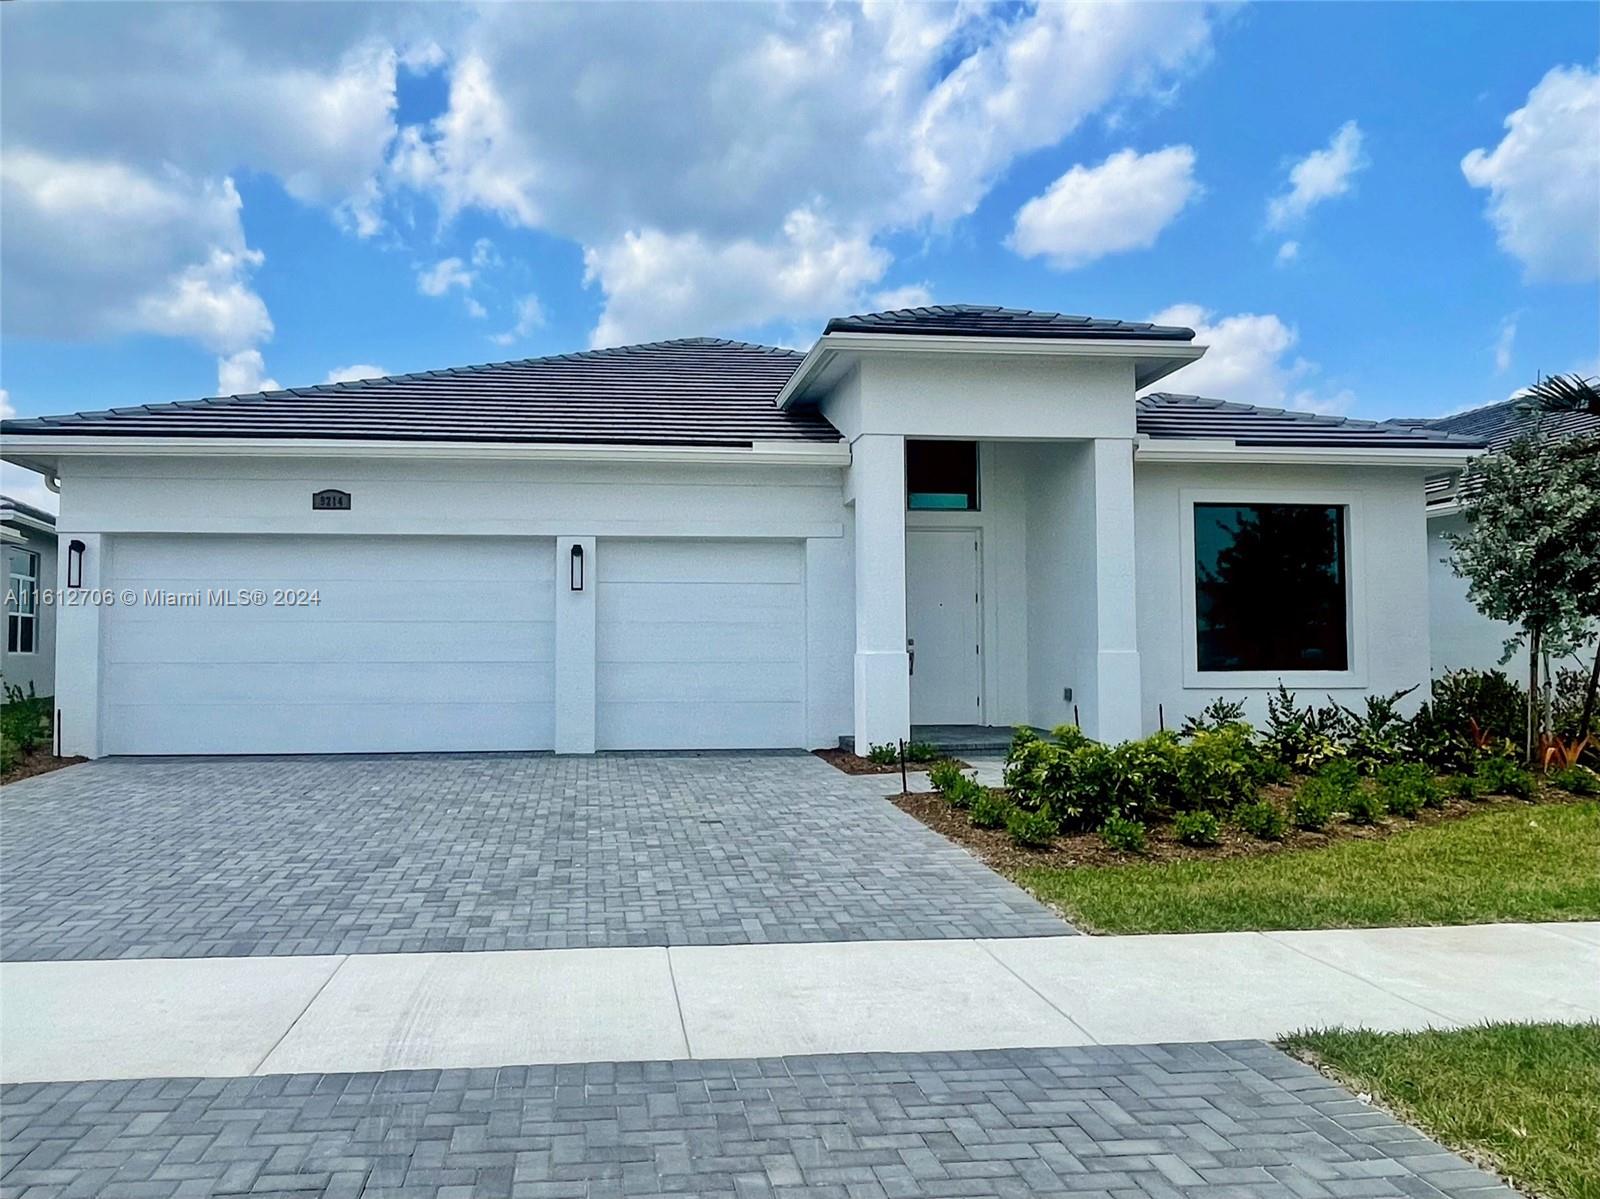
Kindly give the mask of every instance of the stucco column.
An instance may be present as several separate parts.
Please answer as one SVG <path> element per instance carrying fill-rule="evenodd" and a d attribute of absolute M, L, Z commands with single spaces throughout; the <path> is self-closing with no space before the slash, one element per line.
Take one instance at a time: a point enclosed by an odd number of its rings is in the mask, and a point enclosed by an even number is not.
<path fill-rule="evenodd" d="M 1137 638 L 1135 567 L 1135 533 L 1133 469 L 1133 442 L 1129 439 L 1097 439 L 1093 442 L 1095 591 L 1095 728 L 1087 731 L 1098 740 L 1110 744 L 1142 736 L 1141 677 Z"/>
<path fill-rule="evenodd" d="M 52 598 L 56 625 L 55 709 L 58 715 L 58 738 L 63 756 L 101 757 L 102 627 L 102 603 L 89 601 L 103 598 L 104 558 L 109 543 L 100 535 L 59 531 L 58 536 L 56 595 Z M 71 541 L 84 542 L 80 586 L 67 591 Z M 121 595 L 110 597 L 120 604 Z"/>
<path fill-rule="evenodd" d="M 555 681 L 554 752 L 558 754 L 594 754 L 596 747 L 596 630 L 597 550 L 595 537 L 560 537 L 556 538 L 554 668 Z M 581 590 L 574 590 L 574 547 L 581 551 Z"/>
<path fill-rule="evenodd" d="M 856 649 L 854 664 L 854 732 L 856 751 L 864 754 L 872 744 L 891 744 L 909 736 L 910 708 L 909 658 L 906 649 L 905 518 L 904 437 L 897 435 L 863 434 L 852 443 L 852 461 L 848 474 L 848 490 L 854 506 L 854 548 Z"/>

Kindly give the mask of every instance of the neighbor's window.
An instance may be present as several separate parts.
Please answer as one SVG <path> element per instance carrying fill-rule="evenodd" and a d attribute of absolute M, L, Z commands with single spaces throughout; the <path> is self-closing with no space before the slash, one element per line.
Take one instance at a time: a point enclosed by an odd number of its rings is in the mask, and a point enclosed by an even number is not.
<path fill-rule="evenodd" d="M 1199 671 L 1345 671 L 1349 664 L 1345 561 L 1345 507 L 1305 504 L 1230 505 L 1206 503 L 1194 505 L 1194 531 L 1198 664 Z"/>
<path fill-rule="evenodd" d="M 978 510 L 978 466 L 977 443 L 969 441 L 927 441 L 907 440 L 906 447 L 908 508 L 915 510 Z"/>
<path fill-rule="evenodd" d="M 34 653 L 36 644 L 39 558 L 37 554 L 13 547 L 6 547 L 7 584 L 7 651 L 14 653 Z"/>

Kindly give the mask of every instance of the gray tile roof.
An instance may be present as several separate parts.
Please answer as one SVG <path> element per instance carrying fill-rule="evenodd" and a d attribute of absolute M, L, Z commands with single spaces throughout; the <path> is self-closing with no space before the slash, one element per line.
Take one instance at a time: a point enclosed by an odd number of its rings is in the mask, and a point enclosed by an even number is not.
<path fill-rule="evenodd" d="M 1481 440 L 1411 422 L 1381 422 L 1253 406 L 1197 396 L 1168 393 L 1151 393 L 1138 400 L 1137 426 L 1139 433 L 1154 438 L 1225 438 L 1247 446 L 1324 446 L 1402 448 L 1408 447 L 1473 449 L 1483 445 Z"/>
<path fill-rule="evenodd" d="M 1078 338 L 1192 341 L 1195 335 L 1190 328 L 1055 313 L 972 305 L 935 305 L 832 318 L 823 332 L 839 332 L 1068 339 Z"/>
<path fill-rule="evenodd" d="M 1519 412 L 1517 401 L 1508 400 L 1444 417 L 1407 422 L 1446 432 L 1475 438 L 1485 443 L 1492 450 L 1500 449 L 1522 434 L 1529 432 L 1537 425 L 1546 432 L 1561 437 L 1600 434 L 1600 414 L 1583 411 L 1540 414 Z"/>
<path fill-rule="evenodd" d="M 755 442 L 837 442 L 839 433 L 816 412 L 779 410 L 774 398 L 804 357 L 795 351 L 711 338 L 686 339 L 253 394 L 6 421 L 0 427 L 5 434 L 417 440 L 713 446 L 745 446 Z"/>
<path fill-rule="evenodd" d="M 40 523 L 54 526 L 57 518 L 53 514 L 8 496 L 0 495 L 0 523 L 15 515 L 24 517 Z"/>

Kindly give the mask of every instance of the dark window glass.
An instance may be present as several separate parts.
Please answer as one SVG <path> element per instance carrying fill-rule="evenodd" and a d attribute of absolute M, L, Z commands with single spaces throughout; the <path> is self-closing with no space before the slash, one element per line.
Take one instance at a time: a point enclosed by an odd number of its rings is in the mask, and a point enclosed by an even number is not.
<path fill-rule="evenodd" d="M 1347 606 L 1345 576 L 1345 511 L 1343 507 L 1299 504 L 1249 505 L 1195 504 L 1195 531 L 1198 668 L 1203 671 L 1342 671 L 1348 669 Z"/>
<path fill-rule="evenodd" d="M 916 510 L 978 510 L 978 485 L 977 444 L 969 441 L 925 441 L 907 440 L 906 446 L 908 508 Z"/>

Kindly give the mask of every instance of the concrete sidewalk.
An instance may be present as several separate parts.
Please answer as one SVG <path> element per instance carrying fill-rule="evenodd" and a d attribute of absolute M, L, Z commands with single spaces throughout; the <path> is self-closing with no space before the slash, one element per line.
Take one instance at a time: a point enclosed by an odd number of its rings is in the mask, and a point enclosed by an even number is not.
<path fill-rule="evenodd" d="M 1269 1038 L 1300 1027 L 1345 1023 L 1383 1029 L 1442 1027 L 1493 1019 L 1600 1019 L 1600 923 L 1095 938 L 1084 937 L 651 948 L 12 963 L 0 967 L 0 1082 L 344 1072 L 583 1062 L 748 1058 L 865 1052 L 907 1052 Z"/>

